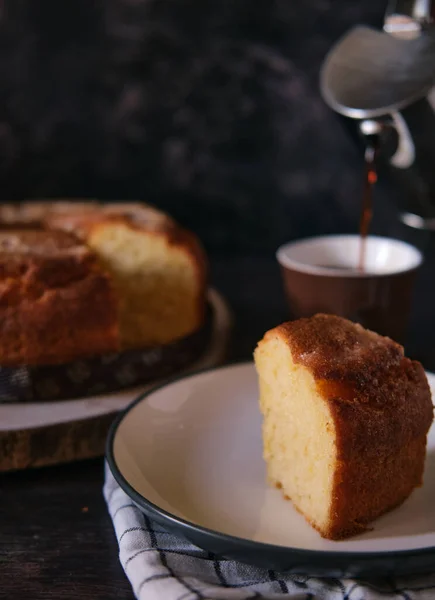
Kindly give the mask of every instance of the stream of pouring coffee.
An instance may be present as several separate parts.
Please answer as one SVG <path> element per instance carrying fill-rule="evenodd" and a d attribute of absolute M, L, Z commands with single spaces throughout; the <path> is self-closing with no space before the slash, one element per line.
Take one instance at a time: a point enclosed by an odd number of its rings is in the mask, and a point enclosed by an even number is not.
<path fill-rule="evenodd" d="M 366 138 L 365 162 L 365 171 L 362 209 L 360 221 L 360 246 L 358 270 L 363 272 L 365 267 L 366 247 L 366 243 L 373 212 L 373 191 L 374 185 L 377 181 L 376 161 L 379 141 L 377 136 L 371 136 Z"/>

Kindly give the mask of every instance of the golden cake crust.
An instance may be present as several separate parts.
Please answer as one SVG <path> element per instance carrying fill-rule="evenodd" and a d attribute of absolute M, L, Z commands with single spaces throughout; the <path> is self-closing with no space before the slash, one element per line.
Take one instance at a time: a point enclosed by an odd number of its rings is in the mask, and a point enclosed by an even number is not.
<path fill-rule="evenodd" d="M 205 252 L 197 237 L 191 232 L 181 227 L 167 214 L 145 204 L 133 203 L 115 203 L 97 206 L 82 212 L 78 206 L 58 213 L 49 213 L 44 222 L 49 229 L 71 232 L 86 242 L 89 237 L 99 229 L 111 224 L 122 224 L 129 228 L 166 239 L 169 246 L 178 247 L 189 256 L 196 272 L 197 284 L 200 291 L 197 298 L 197 322 L 198 326 L 203 322 L 205 314 L 208 277 L 208 265 Z"/>
<path fill-rule="evenodd" d="M 0 333 L 2 341 L 0 348 L 0 365 L 6 366 L 66 363 L 76 358 L 119 350 L 119 335 L 117 319 L 117 304 L 110 280 L 97 262 L 96 257 L 72 236 L 62 232 L 11 230 L 0 232 Z"/>
<path fill-rule="evenodd" d="M 205 319 L 208 266 L 205 253 L 197 237 L 191 232 L 179 226 L 170 216 L 144 203 L 130 202 L 103 203 L 95 200 L 89 201 L 67 200 L 47 201 L 40 200 L 0 206 L 0 231 L 10 231 L 18 228 L 22 230 L 70 234 L 88 255 L 87 261 L 100 262 L 101 293 L 96 298 L 102 297 L 108 293 L 108 287 L 113 287 L 110 292 L 112 299 L 108 306 L 108 320 L 112 319 L 112 307 L 114 295 L 118 297 L 118 325 L 120 342 L 118 346 L 119 350 L 171 342 L 178 338 L 192 333 L 203 325 Z M 156 239 L 156 247 L 161 249 L 161 255 L 169 264 L 169 269 L 154 273 L 153 264 L 150 270 L 154 276 L 156 292 L 154 296 L 144 298 L 142 328 L 134 326 L 135 313 L 127 302 L 126 283 L 117 279 L 109 261 L 100 255 L 99 250 L 91 241 L 96 238 L 110 236 L 111 225 L 120 225 L 132 232 L 144 233 L 144 241 L 151 236 Z M 174 257 L 187 266 L 191 284 L 191 298 L 183 291 L 178 301 L 176 279 L 170 274 L 165 280 L 165 272 L 171 273 L 171 261 Z M 159 276 L 163 284 L 162 289 L 174 287 L 174 292 L 169 292 L 158 305 Z M 76 289 L 77 294 L 82 290 L 88 300 L 90 292 L 82 282 Z M 181 306 L 179 310 L 180 319 L 174 309 L 167 320 L 166 316 L 171 306 Z M 78 323 L 83 326 L 83 319 L 72 321 L 76 318 L 70 311 L 71 327 Z M 30 318 L 31 307 L 25 307 L 29 314 L 25 317 Z M 106 311 L 103 301 L 101 311 Z M 138 301 L 133 309 L 138 310 Z M 65 269 L 72 268 L 65 263 Z M 151 326 L 147 329 L 147 319 Z M 145 315 L 148 306 L 149 316 Z M 78 295 L 75 304 L 79 303 Z M 48 261 L 48 256 L 43 260 Z"/>
<path fill-rule="evenodd" d="M 22 229 L 38 229 L 45 228 L 45 219 L 51 214 L 55 214 L 77 210 L 83 212 L 94 209 L 99 204 L 95 201 L 86 201 L 58 200 L 55 202 L 47 200 L 39 200 L 37 201 L 32 201 L 13 203 L 7 203 L 0 205 L 0 227 L 3 229 L 7 228 Z"/>
<path fill-rule="evenodd" d="M 335 473 L 332 512 L 336 517 L 332 519 L 327 537 L 334 539 L 347 537 L 365 529 L 367 523 L 403 502 L 415 487 L 422 484 L 427 434 L 433 419 L 433 408 L 430 388 L 422 365 L 404 356 L 403 348 L 392 340 L 381 336 L 343 318 L 320 314 L 313 317 L 285 323 L 266 333 L 265 340 L 270 336 L 279 336 L 290 348 L 294 361 L 308 368 L 314 377 L 318 391 L 328 404 L 336 429 L 337 466 Z"/>

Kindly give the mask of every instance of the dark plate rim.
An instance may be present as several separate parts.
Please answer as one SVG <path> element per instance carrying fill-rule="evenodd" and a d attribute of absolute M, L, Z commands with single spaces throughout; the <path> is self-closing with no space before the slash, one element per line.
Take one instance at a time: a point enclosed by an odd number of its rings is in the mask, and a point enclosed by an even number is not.
<path fill-rule="evenodd" d="M 175 515 L 153 503 L 137 491 L 124 477 L 116 462 L 114 454 L 114 443 L 117 431 L 122 421 L 134 407 L 156 392 L 179 381 L 214 371 L 253 365 L 253 361 L 234 361 L 215 367 L 209 367 L 197 370 L 186 375 L 178 375 L 156 386 L 140 395 L 118 414 L 110 427 L 106 441 L 105 457 L 111 472 L 120 487 L 134 502 L 144 512 L 155 516 L 167 523 L 172 527 L 201 536 L 212 538 L 216 541 L 225 542 L 243 549 L 265 553 L 270 552 L 285 554 L 293 554 L 306 559 L 318 560 L 324 557 L 348 562 L 352 561 L 367 562 L 379 559 L 415 557 L 428 556 L 435 553 L 435 546 L 407 550 L 365 551 L 348 552 L 344 551 L 313 550 L 288 546 L 282 546 L 264 542 L 260 542 L 220 532 L 191 522 Z"/>

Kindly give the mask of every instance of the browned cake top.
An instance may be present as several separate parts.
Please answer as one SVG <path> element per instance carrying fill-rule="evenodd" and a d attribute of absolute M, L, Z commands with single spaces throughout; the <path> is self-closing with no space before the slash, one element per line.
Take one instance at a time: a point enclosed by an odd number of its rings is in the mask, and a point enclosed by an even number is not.
<path fill-rule="evenodd" d="M 74 210 L 86 211 L 91 209 L 96 206 L 95 201 L 88 201 L 58 200 L 54 202 L 47 200 L 45 201 L 32 201 L 9 204 L 0 204 L 0 223 L 2 227 L 28 228 L 43 227 L 45 218 L 51 213 L 59 213 Z"/>
<path fill-rule="evenodd" d="M 191 232 L 181 227 L 167 214 L 145 203 L 131 202 L 102 203 L 95 200 L 89 201 L 56 201 L 23 202 L 17 205 L 10 204 L 0 205 L 0 232 L 12 233 L 13 228 L 39 227 L 41 232 L 59 232 L 59 235 L 73 234 L 75 238 L 83 242 L 82 250 L 74 250 L 74 253 L 86 253 L 85 247 L 93 233 L 111 224 L 121 224 L 133 230 L 164 236 L 169 244 L 181 247 L 192 256 L 198 272 L 199 287 L 205 292 L 197 299 L 202 313 L 208 272 L 208 267 L 205 253 L 197 237 Z M 29 254 L 38 257 L 38 251 L 28 237 Z M 47 239 L 41 243 L 43 247 L 51 247 L 52 242 Z M 50 258 L 59 258 L 59 245 Z M 25 238 L 21 237 L 22 241 L 19 245 L 22 249 L 26 244 Z M 37 239 L 44 240 L 44 233 Z M 49 256 L 51 249 L 44 255 Z M 38 240 L 34 237 L 33 242 Z"/>
<path fill-rule="evenodd" d="M 166 213 L 152 206 L 142 202 L 119 202 L 105 203 L 94 200 L 84 201 L 73 200 L 69 201 L 57 200 L 55 201 L 31 201 L 14 204 L 6 204 L 0 205 L 0 230 L 8 231 L 13 228 L 20 229 L 37 229 L 70 232 L 81 239 L 86 241 L 90 233 L 102 226 L 110 224 L 123 224 L 132 229 L 165 235 L 168 241 L 173 244 L 186 246 L 194 255 L 199 263 L 205 262 L 204 253 L 195 235 L 181 227 Z"/>
<path fill-rule="evenodd" d="M 45 290 L 73 285 L 79 281 L 88 278 L 101 271 L 95 256 L 75 238 L 69 234 L 59 231 L 27 230 L 12 230 L 8 231 L 0 231 L 0 305 L 6 305 L 19 304 L 24 297 L 33 298 L 40 296 Z"/>
<path fill-rule="evenodd" d="M 403 347 L 388 338 L 379 335 L 357 324 L 338 316 L 322 314 L 318 314 L 310 318 L 305 318 L 285 323 L 277 328 L 280 335 L 286 339 L 291 347 L 294 360 L 305 365 L 311 369 L 317 378 L 337 379 L 348 378 L 352 375 L 361 374 L 371 366 L 378 366 L 387 372 L 393 365 L 400 365 L 404 354 Z"/>
<path fill-rule="evenodd" d="M 50 213 L 45 220 L 46 226 L 52 230 L 61 230 L 73 233 L 85 242 L 92 233 L 111 224 L 121 224 L 132 230 L 141 231 L 164 236 L 169 244 L 183 247 L 193 258 L 197 266 L 199 279 L 201 283 L 201 287 L 205 287 L 208 274 L 208 266 L 204 250 L 196 235 L 180 226 L 169 215 L 143 203 L 114 203 L 97 206 L 83 211 L 78 208 L 55 213 Z M 201 297 L 200 302 L 204 302 Z"/>
<path fill-rule="evenodd" d="M 374 436 L 384 436 L 392 443 L 404 443 L 405 439 L 413 438 L 427 432 L 433 419 L 433 409 L 430 390 L 422 364 L 405 357 L 402 346 L 359 325 L 337 316 L 318 314 L 316 316 L 282 324 L 274 330 L 278 336 L 285 339 L 292 353 L 294 361 L 309 368 L 316 380 L 320 392 L 330 403 L 333 410 L 352 426 L 364 420 L 370 427 L 361 427 L 361 445 L 367 444 L 367 432 Z"/>
<path fill-rule="evenodd" d="M 106 215 L 118 215 L 129 219 L 133 222 L 148 228 L 165 229 L 176 226 L 174 220 L 167 214 L 149 205 L 142 203 L 113 203 L 104 205 L 103 210 Z"/>
<path fill-rule="evenodd" d="M 44 256 L 53 258 L 60 255 L 71 254 L 84 254 L 88 251 L 76 238 L 69 234 L 61 231 L 27 230 L 11 230 L 5 231 L 0 231 L 0 258 L 4 258 L 10 260 L 11 257 L 22 255 Z"/>
<path fill-rule="evenodd" d="M 78 207 L 49 213 L 44 220 L 45 225 L 51 229 L 60 229 L 73 232 L 81 237 L 85 237 L 88 233 L 101 225 L 106 225 L 112 223 L 122 223 L 132 228 L 158 232 L 170 233 L 181 231 L 173 220 L 165 214 L 151 207 L 132 204 L 117 204 L 98 206 L 82 210 Z"/>
<path fill-rule="evenodd" d="M 163 212 L 145 203 L 133 202 L 101 203 L 95 200 L 87 201 L 69 200 L 71 201 L 57 200 L 55 201 L 31 201 L 12 204 L 7 204 L 0 205 L 0 223 L 3 228 L 34 228 L 55 227 L 59 225 L 64 229 L 68 228 L 88 227 L 95 223 L 109 219 L 123 219 L 129 222 L 150 230 L 165 230 L 175 226 L 173 219 Z"/>

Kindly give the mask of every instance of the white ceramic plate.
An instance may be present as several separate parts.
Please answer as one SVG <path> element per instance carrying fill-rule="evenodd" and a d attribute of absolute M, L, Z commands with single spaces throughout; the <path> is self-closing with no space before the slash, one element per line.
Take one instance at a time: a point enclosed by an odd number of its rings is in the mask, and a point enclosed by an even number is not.
<path fill-rule="evenodd" d="M 143 511 L 167 526 L 174 528 L 199 546 L 218 553 L 271 568 L 336 576 L 413 571 L 423 571 L 433 566 L 435 555 L 435 426 L 430 431 L 424 486 L 414 492 L 402 506 L 377 520 L 373 530 L 345 541 L 335 542 L 323 539 L 278 491 L 267 485 L 262 454 L 261 426 L 256 375 L 252 362 L 199 373 L 168 384 L 139 399 L 116 420 L 108 438 L 107 458 L 113 474 L 123 488 Z M 431 386 L 435 388 L 435 376 L 429 375 Z"/>

